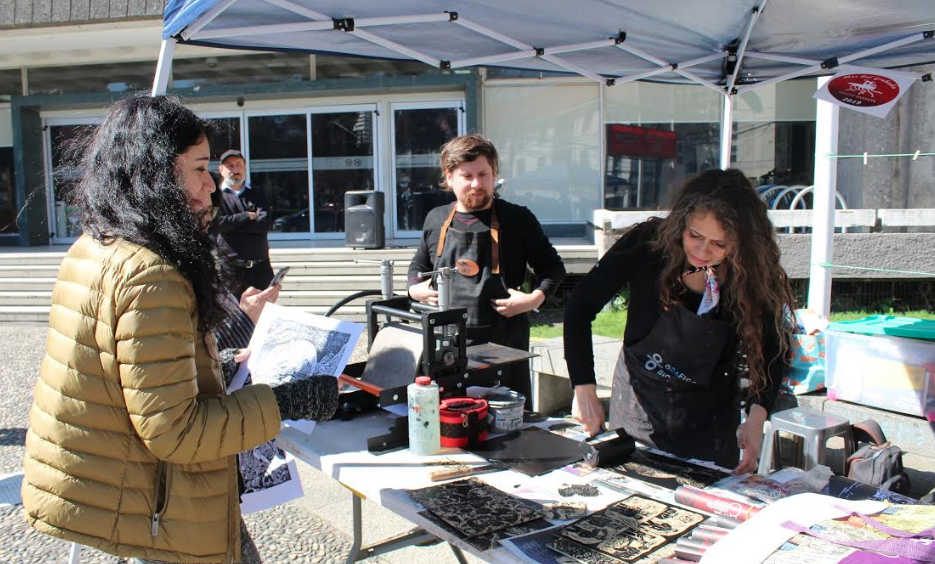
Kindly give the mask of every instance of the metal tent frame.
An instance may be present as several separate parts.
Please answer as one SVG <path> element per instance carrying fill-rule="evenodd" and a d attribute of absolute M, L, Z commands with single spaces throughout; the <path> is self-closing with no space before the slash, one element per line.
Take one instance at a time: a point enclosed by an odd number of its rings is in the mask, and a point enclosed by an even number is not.
<path fill-rule="evenodd" d="M 277 8 L 288 17 L 272 18 L 271 23 L 217 24 L 219 18 L 244 0 L 171 0 L 166 8 L 165 30 L 152 91 L 153 96 L 166 93 L 176 42 L 250 49 L 275 49 L 283 47 L 268 35 L 312 37 L 340 36 L 338 52 L 373 57 L 374 49 L 388 57 L 417 60 L 443 70 L 485 65 L 562 71 L 577 74 L 607 86 L 642 80 L 653 80 L 697 84 L 723 95 L 720 146 L 720 167 L 727 168 L 730 164 L 734 99 L 739 94 L 790 79 L 831 74 L 841 66 L 895 52 L 899 54 L 891 63 L 921 64 L 935 59 L 935 5 L 919 15 L 926 23 L 922 31 L 888 33 L 884 39 L 872 43 L 853 41 L 862 48 L 819 59 L 751 49 L 751 40 L 770 0 L 754 0 L 744 20 L 742 33 L 728 45 L 719 45 L 685 61 L 652 53 L 652 49 L 635 45 L 633 39 L 645 34 L 649 39 L 645 44 L 659 43 L 649 28 L 632 32 L 621 31 L 603 40 L 537 46 L 478 21 L 470 3 L 460 2 L 461 10 L 376 17 L 333 17 L 302 4 L 325 4 L 314 0 L 253 0 L 252 13 Z M 813 201 L 813 226 L 808 307 L 827 314 L 830 310 L 831 268 L 818 265 L 831 263 L 833 254 L 834 206 L 837 165 L 832 155 L 837 153 L 838 106 L 818 100 L 816 128 L 815 191 Z M 446 59 L 389 37 L 391 31 L 413 25 L 454 26 L 498 47 L 497 53 Z M 613 73 L 586 67 L 580 61 L 582 55 L 601 53 L 602 63 L 608 59 L 608 49 L 626 53 L 630 67 L 634 59 L 643 65 L 639 69 L 623 68 Z M 743 68 L 755 63 L 760 65 L 757 78 L 742 77 Z M 925 41 L 927 48 L 906 54 L 906 48 Z M 496 20 L 499 28 L 510 29 L 513 22 Z M 675 8 L 688 6 L 687 1 L 667 2 Z M 787 70 L 769 73 L 770 63 Z M 345 36 L 351 36 L 360 43 L 346 43 Z M 745 5 L 746 0 L 723 0 L 720 4 L 732 1 Z M 320 48 L 308 48 L 308 52 L 325 51 Z M 627 4 L 627 0 L 618 0 L 612 4 Z M 931 80 L 931 74 L 922 77 L 923 82 Z M 807 17 L 804 4 L 800 16 Z M 872 72 L 875 66 L 861 67 Z"/>

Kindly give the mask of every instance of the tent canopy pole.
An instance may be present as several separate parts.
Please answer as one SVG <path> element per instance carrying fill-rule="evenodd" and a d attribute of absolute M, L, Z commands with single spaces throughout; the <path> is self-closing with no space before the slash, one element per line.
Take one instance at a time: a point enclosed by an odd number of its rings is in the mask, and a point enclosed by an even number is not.
<path fill-rule="evenodd" d="M 839 115 L 840 107 L 827 101 L 816 100 L 816 129 L 813 210 L 810 268 L 807 308 L 826 316 L 830 314 L 832 273 L 830 268 L 818 265 L 831 263 L 833 258 L 833 246 L 837 160 L 832 155 L 837 154 Z M 822 77 L 818 79 L 821 88 L 831 77 Z"/>
<path fill-rule="evenodd" d="M 164 95 L 167 90 L 169 81 L 171 74 L 172 63 L 176 42 L 176 38 L 170 38 L 162 41 L 158 62 L 151 95 L 154 96 Z"/>
<path fill-rule="evenodd" d="M 720 127 L 720 168 L 725 169 L 730 168 L 731 162 L 732 138 L 733 130 L 732 126 L 733 122 L 733 116 L 734 96 L 722 91 L 723 97 L 723 102 Z"/>

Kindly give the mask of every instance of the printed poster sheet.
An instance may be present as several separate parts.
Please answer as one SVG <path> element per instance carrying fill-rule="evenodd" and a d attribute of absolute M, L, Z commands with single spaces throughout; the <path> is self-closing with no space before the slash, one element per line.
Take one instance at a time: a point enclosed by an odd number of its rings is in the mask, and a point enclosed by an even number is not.
<path fill-rule="evenodd" d="M 844 64 L 839 72 L 829 80 L 814 94 L 814 98 L 882 118 L 886 116 L 892 108 L 922 74 L 874 68 L 863 68 Z"/>

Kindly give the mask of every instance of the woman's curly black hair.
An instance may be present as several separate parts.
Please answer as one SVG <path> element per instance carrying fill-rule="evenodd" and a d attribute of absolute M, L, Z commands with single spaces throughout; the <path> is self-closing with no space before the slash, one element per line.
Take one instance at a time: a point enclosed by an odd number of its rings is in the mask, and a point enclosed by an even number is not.
<path fill-rule="evenodd" d="M 197 214 L 190 209 L 187 194 L 176 167 L 176 159 L 189 148 L 210 137 L 212 125 L 183 106 L 179 98 L 166 96 L 152 97 L 140 94 L 117 102 L 98 128 L 88 130 L 69 147 L 67 162 L 77 163 L 81 179 L 70 195 L 72 202 L 80 208 L 80 224 L 85 233 L 106 244 L 120 238 L 150 249 L 174 265 L 191 284 L 196 299 L 201 329 L 207 333 L 225 319 L 226 310 L 222 303 L 223 292 L 216 261 L 215 243 L 205 227 L 205 212 Z"/>

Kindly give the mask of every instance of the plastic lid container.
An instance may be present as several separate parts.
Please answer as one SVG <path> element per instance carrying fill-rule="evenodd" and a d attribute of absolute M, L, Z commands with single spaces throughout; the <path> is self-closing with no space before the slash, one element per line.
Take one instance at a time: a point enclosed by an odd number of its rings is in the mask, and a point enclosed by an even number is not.
<path fill-rule="evenodd" d="M 427 376 L 420 376 L 415 379 L 415 383 L 418 385 L 423 386 L 427 386 L 431 385 L 431 378 Z"/>
<path fill-rule="evenodd" d="M 886 335 L 935 341 L 935 320 L 896 316 L 882 315 L 875 315 L 852 321 L 845 321 L 832 323 L 828 326 L 828 330 L 867 335 Z"/>

